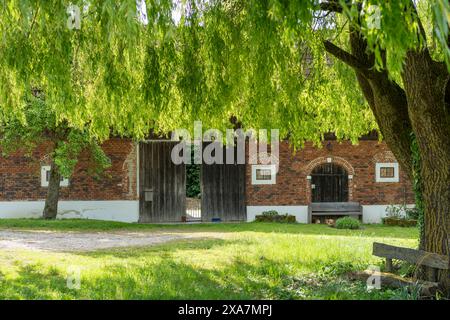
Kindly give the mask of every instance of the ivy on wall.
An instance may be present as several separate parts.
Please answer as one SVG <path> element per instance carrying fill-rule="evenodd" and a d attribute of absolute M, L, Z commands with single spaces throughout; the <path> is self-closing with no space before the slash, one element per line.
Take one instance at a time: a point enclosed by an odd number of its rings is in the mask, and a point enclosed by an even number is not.
<path fill-rule="evenodd" d="M 417 142 L 415 135 L 411 132 L 411 149 L 413 165 L 413 190 L 415 195 L 415 199 L 416 209 L 418 213 L 418 225 L 420 232 L 420 238 L 419 249 L 423 248 L 424 236 L 424 204 L 422 192 L 422 181 L 420 173 L 421 171 L 421 161 L 419 148 Z"/>

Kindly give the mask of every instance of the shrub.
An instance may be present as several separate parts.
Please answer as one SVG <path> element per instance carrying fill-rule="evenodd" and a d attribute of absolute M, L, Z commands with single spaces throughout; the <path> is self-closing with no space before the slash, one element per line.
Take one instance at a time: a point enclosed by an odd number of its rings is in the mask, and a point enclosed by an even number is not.
<path fill-rule="evenodd" d="M 274 216 L 279 215 L 277 211 L 275 210 L 268 210 L 270 211 L 266 211 L 262 212 L 262 215 L 265 216 Z"/>
<path fill-rule="evenodd" d="M 385 209 L 387 217 L 397 218 L 401 218 L 405 216 L 406 206 L 402 205 L 390 205 Z"/>
<path fill-rule="evenodd" d="M 418 219 L 420 215 L 420 211 L 416 208 L 406 208 L 406 216 L 408 219 L 417 220 L 419 220 Z"/>
<path fill-rule="evenodd" d="M 396 206 L 397 205 L 392 205 L 386 208 L 386 217 L 382 219 L 383 224 L 388 225 L 394 226 L 411 227 L 417 225 L 417 220 L 419 216 L 419 210 L 412 208 L 408 208 L 404 205 Z"/>
<path fill-rule="evenodd" d="M 336 228 L 341 229 L 359 229 L 360 227 L 360 221 L 354 218 L 350 217 L 343 217 L 336 220 Z"/>
<path fill-rule="evenodd" d="M 286 214 L 280 215 L 277 211 L 273 210 L 269 210 L 271 211 L 265 211 L 261 213 L 263 214 L 255 216 L 255 221 L 258 222 L 270 222 L 289 223 L 293 223 L 297 222 L 295 216 Z"/>
<path fill-rule="evenodd" d="M 382 219 L 383 224 L 387 225 L 409 227 L 417 225 L 417 219 L 419 215 L 419 211 L 414 208 L 408 208 L 404 205 L 400 205 L 398 206 L 394 205 L 390 205 L 390 206 L 386 208 L 386 212 L 387 216 Z"/>
<path fill-rule="evenodd" d="M 417 220 L 413 219 L 400 218 L 396 217 L 386 217 L 382 219 L 383 224 L 386 225 L 395 226 L 408 227 L 412 227 L 417 225 Z"/>

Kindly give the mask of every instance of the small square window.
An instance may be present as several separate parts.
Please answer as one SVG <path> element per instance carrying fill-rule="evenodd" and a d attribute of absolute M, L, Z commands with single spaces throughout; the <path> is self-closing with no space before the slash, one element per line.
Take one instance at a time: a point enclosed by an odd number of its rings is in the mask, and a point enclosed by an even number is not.
<path fill-rule="evenodd" d="M 376 166 L 376 182 L 399 182 L 399 170 L 398 163 L 377 163 Z"/>
<path fill-rule="evenodd" d="M 395 171 L 393 167 L 380 167 L 380 177 L 383 178 L 394 178 L 394 173 Z"/>
<path fill-rule="evenodd" d="M 42 166 L 41 169 L 41 186 L 44 187 L 48 187 L 49 183 L 50 175 L 50 171 L 51 167 L 49 166 Z M 60 187 L 66 187 L 69 185 L 69 181 L 67 178 L 61 177 Z"/>
<path fill-rule="evenodd" d="M 276 172 L 276 166 L 274 165 L 253 165 L 252 168 L 252 183 L 253 185 L 264 184 L 275 184 Z"/>
<path fill-rule="evenodd" d="M 259 180 L 271 180 L 272 178 L 272 170 L 268 169 L 256 169 L 256 179 Z"/>

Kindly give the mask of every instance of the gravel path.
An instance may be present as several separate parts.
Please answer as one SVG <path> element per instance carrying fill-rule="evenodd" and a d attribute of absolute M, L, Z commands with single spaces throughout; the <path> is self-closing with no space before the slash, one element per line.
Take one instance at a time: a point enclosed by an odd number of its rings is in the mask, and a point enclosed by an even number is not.
<path fill-rule="evenodd" d="M 101 249 L 120 247 L 149 246 L 168 242 L 173 240 L 211 238 L 222 238 L 224 235 L 214 233 L 161 232 L 82 232 L 64 232 L 42 231 L 24 231 L 0 230 L 0 249 L 12 250 L 17 249 L 42 250 L 45 251 L 89 251 Z"/>

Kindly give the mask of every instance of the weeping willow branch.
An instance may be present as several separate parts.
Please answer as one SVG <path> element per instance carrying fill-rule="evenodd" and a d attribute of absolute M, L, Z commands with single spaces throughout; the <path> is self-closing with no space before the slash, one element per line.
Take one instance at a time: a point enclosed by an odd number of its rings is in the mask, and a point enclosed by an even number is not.
<path fill-rule="evenodd" d="M 326 51 L 334 56 L 351 67 L 361 72 L 365 75 L 369 75 L 370 71 L 368 67 L 362 62 L 353 55 L 342 49 L 331 42 L 327 40 L 326 39 L 323 43 Z"/>

